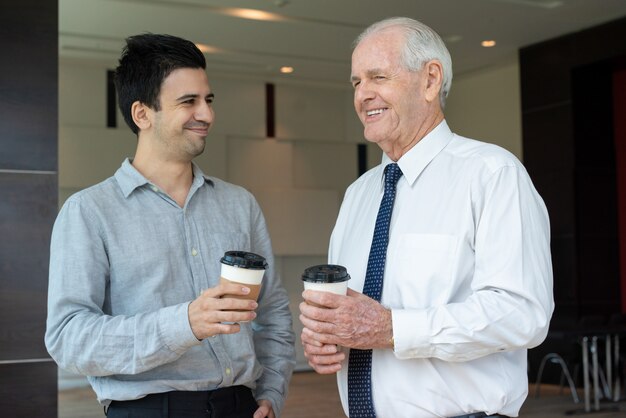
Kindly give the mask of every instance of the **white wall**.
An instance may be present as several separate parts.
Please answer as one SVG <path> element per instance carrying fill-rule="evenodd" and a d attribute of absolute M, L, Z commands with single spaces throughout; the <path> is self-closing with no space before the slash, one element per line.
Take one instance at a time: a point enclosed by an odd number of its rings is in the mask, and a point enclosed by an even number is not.
<path fill-rule="evenodd" d="M 454 132 L 460 135 L 500 145 L 512 152 L 521 160 L 522 156 L 521 106 L 518 59 L 516 58 L 499 66 L 458 76 L 454 78 L 445 111 L 448 123 Z"/>
<path fill-rule="evenodd" d="M 300 275 L 306 266 L 325 263 L 328 241 L 345 189 L 357 176 L 357 143 L 364 143 L 361 126 L 352 107 L 352 92 L 349 86 L 316 85 L 275 80 L 276 124 L 276 139 L 265 139 L 265 80 L 208 74 L 215 95 L 216 122 L 209 136 L 205 153 L 196 160 L 206 173 L 246 187 L 254 194 L 262 207 L 271 233 L 276 259 L 276 267 L 289 293 L 297 337 L 302 326 L 297 318 L 302 288 Z M 105 179 L 115 172 L 124 158 L 134 155 L 136 140 L 118 112 L 118 129 L 106 128 L 106 66 L 61 59 L 59 75 L 59 131 L 59 200 L 61 205 L 71 193 Z M 519 156 L 521 152 L 520 112 L 517 61 L 498 68 L 455 78 L 446 111 L 450 127 L 459 134 L 501 144 Z M 368 143 L 368 166 L 372 167 L 380 161 L 381 153 L 377 146 Z M 298 368 L 308 368 L 298 340 Z"/>

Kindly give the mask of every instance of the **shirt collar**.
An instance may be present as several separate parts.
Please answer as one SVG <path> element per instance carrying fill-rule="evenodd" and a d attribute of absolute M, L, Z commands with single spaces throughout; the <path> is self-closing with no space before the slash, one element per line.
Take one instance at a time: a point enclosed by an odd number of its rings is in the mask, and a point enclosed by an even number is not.
<path fill-rule="evenodd" d="M 152 183 L 148 180 L 132 165 L 132 161 L 130 158 L 126 158 L 115 174 L 115 178 L 119 185 L 123 193 L 126 198 L 136 189 L 146 185 L 151 185 Z M 212 179 L 203 173 L 199 166 L 192 162 L 193 172 L 194 178 L 192 184 L 191 189 L 194 190 L 202 186 L 205 182 L 212 186 L 214 185 Z"/>
<path fill-rule="evenodd" d="M 412 186 L 421 173 L 440 151 L 444 149 L 451 140 L 454 134 L 452 133 L 445 120 L 444 120 L 424 137 L 397 161 L 402 171 L 404 177 Z M 383 152 L 381 176 L 384 176 L 384 169 L 386 165 L 394 162 Z"/>

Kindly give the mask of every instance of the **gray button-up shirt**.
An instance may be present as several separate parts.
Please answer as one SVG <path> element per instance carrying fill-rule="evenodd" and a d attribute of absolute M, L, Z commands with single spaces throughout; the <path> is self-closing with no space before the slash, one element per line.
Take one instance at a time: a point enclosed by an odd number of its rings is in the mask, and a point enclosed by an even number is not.
<path fill-rule="evenodd" d="M 194 180 L 183 208 L 143 176 L 126 160 L 114 176 L 69 198 L 59 213 L 52 233 L 47 327 L 45 340 L 49 353 L 61 367 L 87 376 L 100 402 L 137 399 L 147 394 L 178 390 L 189 391 L 208 390 L 235 385 L 244 385 L 253 388 L 256 398 L 271 399 L 276 413 L 280 414 L 295 361 L 294 338 L 287 294 L 275 273 L 270 240 L 261 210 L 252 195 L 242 188 L 205 175 L 194 165 Z M 220 258 L 227 250 L 247 250 L 264 256 L 270 264 L 264 279 L 255 321 L 242 324 L 238 334 L 218 335 L 199 342 L 192 332 L 188 319 L 188 304 L 205 289 L 216 286 L 219 282 Z"/>

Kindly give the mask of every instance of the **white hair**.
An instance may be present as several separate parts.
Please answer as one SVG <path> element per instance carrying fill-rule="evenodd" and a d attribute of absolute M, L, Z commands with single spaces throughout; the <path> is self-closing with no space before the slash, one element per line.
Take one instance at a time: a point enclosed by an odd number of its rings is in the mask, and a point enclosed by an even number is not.
<path fill-rule="evenodd" d="M 406 35 L 405 40 L 404 49 L 402 53 L 402 63 L 405 68 L 410 71 L 418 71 L 422 69 L 425 63 L 431 60 L 437 60 L 441 63 L 443 70 L 443 81 L 439 96 L 441 108 L 444 108 L 446 98 L 450 90 L 453 75 L 452 70 L 452 62 L 451 57 L 442 39 L 436 32 L 426 25 L 414 19 L 403 17 L 393 17 L 376 22 L 364 30 L 357 38 L 354 43 L 355 49 L 362 40 L 369 36 L 389 28 L 399 27 Z"/>

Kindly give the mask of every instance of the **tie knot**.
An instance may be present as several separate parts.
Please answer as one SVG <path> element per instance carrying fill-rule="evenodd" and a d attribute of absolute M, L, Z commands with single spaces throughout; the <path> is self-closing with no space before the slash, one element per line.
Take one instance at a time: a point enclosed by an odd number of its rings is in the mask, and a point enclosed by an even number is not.
<path fill-rule="evenodd" d="M 396 163 L 390 163 L 385 168 L 385 182 L 386 186 L 391 186 L 395 187 L 399 179 L 403 174 L 398 164 Z"/>

